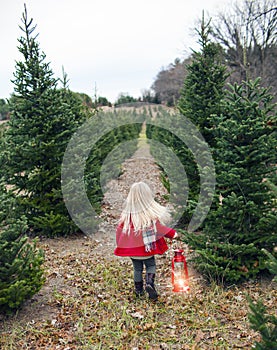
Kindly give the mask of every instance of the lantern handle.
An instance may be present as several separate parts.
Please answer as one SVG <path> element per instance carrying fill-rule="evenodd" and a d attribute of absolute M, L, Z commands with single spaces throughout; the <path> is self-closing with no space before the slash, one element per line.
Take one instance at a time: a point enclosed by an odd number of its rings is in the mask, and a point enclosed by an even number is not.
<path fill-rule="evenodd" d="M 183 242 L 180 237 L 179 233 L 176 231 L 176 235 L 177 234 L 175 238 L 175 236 L 171 239 L 169 241 L 170 248 L 173 250 L 178 249 L 182 249 L 178 247 L 179 248 L 174 248 L 173 245 L 173 241 L 179 242 L 181 243 Z"/>

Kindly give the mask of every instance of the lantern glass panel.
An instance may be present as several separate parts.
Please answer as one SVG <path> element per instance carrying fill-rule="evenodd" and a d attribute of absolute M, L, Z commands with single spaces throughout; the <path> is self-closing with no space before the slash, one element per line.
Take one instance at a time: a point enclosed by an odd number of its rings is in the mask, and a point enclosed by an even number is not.
<path fill-rule="evenodd" d="M 183 276 L 184 270 L 184 263 L 182 262 L 175 262 L 174 265 L 174 275 L 176 278 L 181 277 Z"/>

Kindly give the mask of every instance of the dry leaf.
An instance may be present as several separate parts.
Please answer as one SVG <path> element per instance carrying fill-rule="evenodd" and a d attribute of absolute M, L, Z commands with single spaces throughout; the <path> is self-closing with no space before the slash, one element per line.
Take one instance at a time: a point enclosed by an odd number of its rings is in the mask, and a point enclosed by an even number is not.
<path fill-rule="evenodd" d="M 131 313 L 130 315 L 135 318 L 142 319 L 144 318 L 144 315 L 143 314 L 139 312 L 134 312 L 136 313 Z"/>
<path fill-rule="evenodd" d="M 200 330 L 198 330 L 196 335 L 195 340 L 196 342 L 200 342 L 201 340 L 205 338 L 205 333 Z"/>

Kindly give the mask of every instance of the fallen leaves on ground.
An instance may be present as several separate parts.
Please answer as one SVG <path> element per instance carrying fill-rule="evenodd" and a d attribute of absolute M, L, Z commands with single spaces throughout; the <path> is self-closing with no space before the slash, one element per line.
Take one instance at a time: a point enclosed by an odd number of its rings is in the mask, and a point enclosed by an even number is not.
<path fill-rule="evenodd" d="M 133 295 L 132 268 L 129 259 L 103 256 L 98 248 L 99 243 L 85 237 L 79 237 L 74 239 L 66 238 L 41 242 L 41 246 L 46 250 L 47 285 L 53 288 L 45 305 L 54 311 L 42 319 L 36 314 L 36 302 L 28 304 L 29 313 L 21 319 L 24 308 L 14 316 L 7 319 L 3 322 L 0 344 L 2 349 L 60 349 L 64 350 L 77 349 L 220 349 L 249 349 L 260 336 L 251 329 L 247 318 L 248 306 L 246 295 L 250 294 L 256 300 L 261 297 L 269 307 L 276 305 L 276 291 L 270 283 L 264 286 L 254 282 L 224 290 L 217 286 L 208 286 L 191 272 L 191 293 L 173 293 L 170 283 L 170 259 L 168 255 L 158 258 L 157 288 L 160 295 L 159 301 L 155 303 L 148 300 L 147 296 L 138 299 Z"/>
<path fill-rule="evenodd" d="M 159 169 L 151 157 L 147 146 L 143 145 L 135 156 L 123 164 L 122 175 L 116 180 L 112 180 L 104 198 L 101 217 L 103 221 L 97 233 L 91 238 L 79 235 L 68 238 L 42 239 L 39 244 L 45 252 L 46 283 L 38 294 L 24 304 L 21 310 L 9 318 L 0 318 L 0 348 L 4 350 L 18 349 L 41 350 L 109 350 L 177 350 L 250 349 L 259 336 L 250 328 L 247 316 L 249 310 L 246 295 L 250 295 L 255 301 L 262 298 L 269 311 L 273 312 L 276 305 L 276 285 L 270 282 L 263 283 L 250 282 L 240 286 L 224 289 L 218 286 L 207 286 L 189 265 L 190 281 L 190 293 L 176 293 L 172 292 L 170 267 L 173 247 L 164 255 L 156 259 L 158 264 L 156 284 L 160 297 L 157 303 L 150 302 L 147 297 L 136 299 L 133 292 L 132 273 L 132 264 L 128 258 L 115 258 L 113 254 L 115 225 L 124 200 L 132 183 L 139 180 L 147 181 L 162 201 L 166 191 L 161 185 Z"/>

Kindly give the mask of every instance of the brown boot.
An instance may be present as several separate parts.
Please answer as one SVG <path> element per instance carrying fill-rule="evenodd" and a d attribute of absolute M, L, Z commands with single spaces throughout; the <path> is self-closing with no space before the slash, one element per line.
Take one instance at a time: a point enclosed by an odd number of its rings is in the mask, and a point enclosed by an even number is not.
<path fill-rule="evenodd" d="M 134 282 L 135 286 L 135 293 L 137 297 L 140 297 L 144 295 L 143 282 L 143 281 L 139 282 Z"/>
<path fill-rule="evenodd" d="M 146 276 L 146 286 L 145 288 L 149 296 L 149 299 L 156 301 L 158 298 L 158 294 L 155 288 L 154 282 L 155 278 L 155 274 L 149 273 L 147 273 Z"/>

